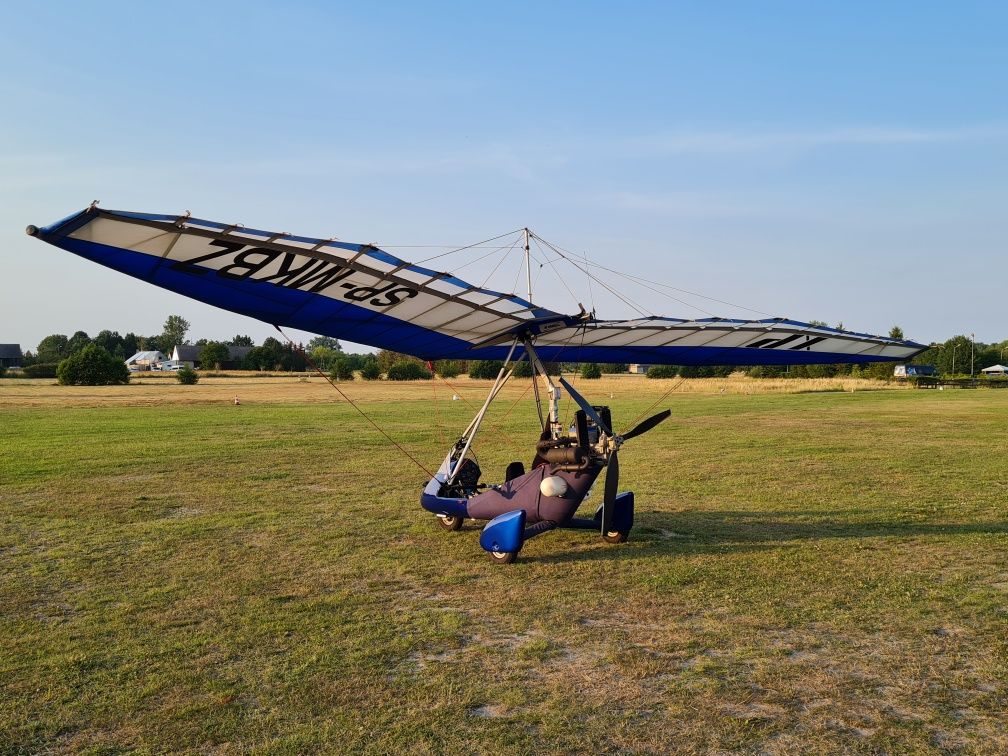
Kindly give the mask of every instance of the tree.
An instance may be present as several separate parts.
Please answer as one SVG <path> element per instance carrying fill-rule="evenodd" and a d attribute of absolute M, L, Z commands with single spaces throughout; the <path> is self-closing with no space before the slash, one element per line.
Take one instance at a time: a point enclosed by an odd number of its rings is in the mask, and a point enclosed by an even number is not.
<path fill-rule="evenodd" d="M 139 337 L 135 334 L 131 332 L 122 337 L 122 344 L 123 358 L 125 359 L 140 351 L 139 346 Z"/>
<path fill-rule="evenodd" d="M 431 379 L 431 374 L 418 361 L 412 360 L 401 360 L 391 365 L 387 372 L 387 379 L 397 381 Z"/>
<path fill-rule="evenodd" d="M 479 379 L 492 380 L 496 379 L 503 364 L 500 360 L 480 360 L 478 361 L 470 361 L 469 366 L 469 377 L 472 379 Z"/>
<path fill-rule="evenodd" d="M 40 363 L 57 363 L 69 356 L 68 346 L 69 338 L 62 334 L 53 334 L 44 338 L 38 345 L 36 352 L 36 361 Z"/>
<path fill-rule="evenodd" d="M 86 346 L 90 344 L 91 340 L 87 333 L 83 331 L 77 331 L 68 339 L 67 350 L 68 356 L 76 353 L 80 351 Z"/>
<path fill-rule="evenodd" d="M 361 376 L 363 380 L 379 380 L 382 372 L 379 364 L 376 359 L 370 359 L 365 362 L 361 369 Z"/>
<path fill-rule="evenodd" d="M 180 384 L 187 385 L 195 385 L 199 380 L 199 374 L 190 367 L 186 366 L 176 372 L 176 379 Z"/>
<path fill-rule="evenodd" d="M 596 363 L 582 363 L 580 374 L 583 379 L 600 379 L 602 375 L 601 367 Z"/>
<path fill-rule="evenodd" d="M 458 361 L 450 360 L 443 360 L 435 363 L 435 369 L 438 374 L 445 378 L 456 378 L 462 371 L 462 366 Z"/>
<path fill-rule="evenodd" d="M 679 373 L 679 367 L 668 365 L 657 365 L 648 369 L 647 374 L 647 378 L 658 379 L 662 379 L 675 378 Z"/>
<path fill-rule="evenodd" d="M 228 343 L 233 346 L 246 347 L 254 347 L 255 343 L 251 336 L 243 335 L 235 335 Z"/>
<path fill-rule="evenodd" d="M 170 354 L 176 344 L 168 342 L 167 338 L 162 334 L 138 338 L 138 351 L 142 350 L 147 351 L 160 351 L 166 354 Z"/>
<path fill-rule="evenodd" d="M 129 383 L 129 373 L 124 362 L 117 359 L 97 344 L 89 344 L 60 363 L 57 369 L 57 378 L 59 383 L 65 385 L 108 385 Z"/>
<path fill-rule="evenodd" d="M 382 371 L 387 373 L 388 369 L 397 362 L 408 361 L 413 361 L 422 366 L 421 361 L 413 356 L 388 350 L 382 349 L 377 353 L 376 358 Z"/>
<path fill-rule="evenodd" d="M 513 364 L 513 369 L 512 376 L 516 378 L 530 378 L 533 374 L 533 370 L 531 362 L 527 360 L 521 360 Z"/>
<path fill-rule="evenodd" d="M 286 346 L 273 337 L 267 337 L 261 346 L 253 348 L 246 357 L 244 363 L 244 368 L 251 370 L 284 370 L 293 371 L 305 369 L 306 362 L 304 354 L 290 346 Z"/>
<path fill-rule="evenodd" d="M 111 354 L 116 357 L 124 360 L 133 354 L 133 351 L 127 353 L 124 347 L 123 338 L 116 332 L 105 329 L 97 334 L 92 341 L 103 348 Z"/>
<path fill-rule="evenodd" d="M 331 376 L 335 381 L 352 381 L 354 378 L 354 371 L 349 361 L 344 358 L 339 358 L 334 361 Z"/>
<path fill-rule="evenodd" d="M 188 344 L 186 336 L 190 328 L 190 323 L 179 315 L 169 315 L 164 324 L 161 336 L 161 351 L 170 351 L 177 345 L 181 345 Z"/>
<path fill-rule="evenodd" d="M 338 340 L 334 338 L 326 336 L 314 336 L 309 342 L 307 346 L 308 350 L 311 351 L 318 347 L 324 347 L 332 350 L 336 352 L 343 352 L 342 348 Z"/>
<path fill-rule="evenodd" d="M 927 363 L 935 365 L 939 373 L 946 375 L 969 373 L 970 365 L 970 354 L 971 342 L 968 336 L 958 335 L 947 340 L 942 344 L 936 345 L 922 354 L 921 358 L 927 357 Z"/>
<path fill-rule="evenodd" d="M 897 340 L 904 340 L 905 338 L 903 330 L 898 325 L 894 325 L 889 332 L 889 338 Z"/>
<path fill-rule="evenodd" d="M 200 358 L 201 368 L 205 370 L 212 369 L 220 369 L 221 366 L 228 362 L 230 355 L 228 348 L 225 344 L 218 342 L 208 342 L 200 352 Z"/>
<path fill-rule="evenodd" d="M 323 346 L 317 346 L 311 349 L 310 355 L 312 360 L 319 369 L 323 371 L 330 370 L 341 353 L 329 347 Z"/>

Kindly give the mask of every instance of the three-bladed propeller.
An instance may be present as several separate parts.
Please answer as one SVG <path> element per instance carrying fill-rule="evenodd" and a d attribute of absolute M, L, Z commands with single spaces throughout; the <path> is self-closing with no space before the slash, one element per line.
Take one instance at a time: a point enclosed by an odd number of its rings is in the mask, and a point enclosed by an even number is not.
<path fill-rule="evenodd" d="M 586 399 L 577 392 L 564 378 L 560 377 L 560 382 L 579 406 L 594 423 L 615 441 L 609 454 L 603 500 L 601 531 L 603 535 L 611 532 L 615 500 L 618 494 L 619 472 L 618 449 L 623 442 L 641 435 L 652 429 L 671 416 L 671 411 L 667 409 L 643 421 L 622 435 L 615 435 Z"/>

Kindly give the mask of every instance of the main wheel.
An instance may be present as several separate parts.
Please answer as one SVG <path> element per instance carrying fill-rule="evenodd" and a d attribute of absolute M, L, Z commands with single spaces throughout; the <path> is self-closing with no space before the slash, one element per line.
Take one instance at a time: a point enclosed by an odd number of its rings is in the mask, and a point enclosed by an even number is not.
<path fill-rule="evenodd" d="M 439 525 L 444 529 L 450 531 L 457 531 L 461 529 L 464 522 L 464 518 L 460 516 L 446 516 L 442 515 L 437 517 Z"/>
<path fill-rule="evenodd" d="M 518 555 L 518 551 L 510 552 L 490 551 L 489 553 L 491 561 L 495 563 L 506 564 L 510 564 L 516 561 Z"/>
<path fill-rule="evenodd" d="M 610 531 L 603 534 L 602 537 L 605 542 L 611 544 L 617 544 L 625 542 L 628 537 L 628 533 L 619 531 Z"/>

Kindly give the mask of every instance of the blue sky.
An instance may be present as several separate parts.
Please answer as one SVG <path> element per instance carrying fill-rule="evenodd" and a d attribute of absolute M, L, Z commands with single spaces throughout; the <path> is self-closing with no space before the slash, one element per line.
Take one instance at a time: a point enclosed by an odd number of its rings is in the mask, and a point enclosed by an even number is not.
<path fill-rule="evenodd" d="M 410 260 L 430 252 L 398 245 L 466 244 L 527 225 L 549 240 L 612 267 L 763 312 L 882 333 L 898 322 L 909 337 L 926 342 L 973 330 L 981 341 L 1008 338 L 1005 310 L 1008 250 L 1008 4 L 810 3 L 640 4 L 615 11 L 613 4 L 242 4 L 20 4 L 6 14 L 0 46 L 0 342 L 17 341 L 29 349 L 50 332 L 114 330 L 156 334 L 168 313 L 189 318 L 195 337 L 268 336 L 271 328 L 127 278 L 24 236 L 25 224 L 46 224 L 99 199 L 105 208 L 181 213 L 268 229 L 378 244 Z M 746 310 L 680 294 L 682 303 L 619 284 L 650 310 L 670 316 L 753 315 Z M 536 302 L 570 310 L 570 298 L 545 275 L 536 285 Z M 629 317 L 633 312 L 595 287 L 591 293 L 600 317 Z M 516 266 L 490 283 L 510 291 Z M 586 293 L 583 275 L 570 284 Z"/>

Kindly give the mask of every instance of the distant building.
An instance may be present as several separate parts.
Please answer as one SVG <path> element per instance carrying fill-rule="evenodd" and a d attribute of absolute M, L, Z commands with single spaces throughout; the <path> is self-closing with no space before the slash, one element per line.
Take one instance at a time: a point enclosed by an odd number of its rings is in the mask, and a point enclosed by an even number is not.
<path fill-rule="evenodd" d="M 630 364 L 628 367 L 628 372 L 632 374 L 646 374 L 651 365 L 645 364 Z"/>
<path fill-rule="evenodd" d="M 22 366 L 23 355 L 19 344 L 0 344 L 0 367 L 9 368 L 18 368 Z"/>
<path fill-rule="evenodd" d="M 175 345 L 171 357 L 171 361 L 194 368 L 202 368 L 200 357 L 203 347 L 202 345 Z M 220 369 L 240 369 L 245 359 L 253 347 L 238 346 L 228 345 L 229 357 L 226 363 L 221 365 Z"/>
<path fill-rule="evenodd" d="M 981 370 L 980 372 L 987 376 L 1004 376 L 1008 375 L 1008 366 L 998 364 Z"/>
<path fill-rule="evenodd" d="M 146 371 L 160 369 L 161 363 L 168 359 L 162 352 L 154 350 L 137 352 L 125 361 L 127 368 L 131 371 Z"/>
<path fill-rule="evenodd" d="M 171 360 L 191 368 L 195 368 L 199 360 L 200 353 L 202 346 L 186 345 L 176 345 L 172 351 Z"/>

